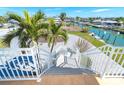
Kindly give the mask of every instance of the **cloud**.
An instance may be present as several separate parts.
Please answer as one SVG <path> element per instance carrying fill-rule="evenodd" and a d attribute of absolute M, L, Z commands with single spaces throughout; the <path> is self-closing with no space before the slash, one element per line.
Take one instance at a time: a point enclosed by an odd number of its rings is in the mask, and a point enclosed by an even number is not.
<path fill-rule="evenodd" d="M 82 10 L 77 10 L 74 12 L 80 13 L 81 11 Z"/>
<path fill-rule="evenodd" d="M 99 12 L 103 12 L 110 11 L 110 9 L 98 9 L 91 11 L 97 13 Z"/>

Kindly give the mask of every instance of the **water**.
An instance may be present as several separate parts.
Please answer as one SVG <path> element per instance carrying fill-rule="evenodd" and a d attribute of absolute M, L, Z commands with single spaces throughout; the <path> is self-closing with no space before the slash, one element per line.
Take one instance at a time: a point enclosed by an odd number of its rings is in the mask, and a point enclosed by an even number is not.
<path fill-rule="evenodd" d="M 102 38 L 100 39 L 103 39 L 107 44 L 111 44 L 115 46 L 124 46 L 124 34 L 116 34 L 118 33 L 111 30 L 106 30 L 98 28 L 92 27 L 90 27 L 90 31 L 88 32 L 91 32 L 96 33 L 94 34 L 98 36 Z"/>
<path fill-rule="evenodd" d="M 124 46 L 124 34 L 118 34 L 117 32 L 110 30 L 100 29 L 102 28 L 88 27 L 90 28 L 89 32 L 94 33 L 96 33 L 94 34 L 100 37 L 100 38 L 104 40 L 107 44 L 110 44 L 116 46 Z M 85 26 L 81 26 L 83 25 L 79 23 L 75 23 L 76 26 L 80 26 L 81 28 Z"/>

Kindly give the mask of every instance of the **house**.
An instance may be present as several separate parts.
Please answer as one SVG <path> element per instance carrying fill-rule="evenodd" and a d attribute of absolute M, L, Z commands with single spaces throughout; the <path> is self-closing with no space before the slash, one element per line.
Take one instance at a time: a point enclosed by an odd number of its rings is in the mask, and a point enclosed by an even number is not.
<path fill-rule="evenodd" d="M 118 27 L 122 27 L 123 25 L 123 23 L 122 22 L 118 22 L 113 20 L 106 20 L 102 19 L 104 20 L 98 19 L 100 20 L 94 20 L 92 23 L 93 25 L 101 27 L 106 27 L 113 28 L 114 26 L 114 28 Z"/>
<path fill-rule="evenodd" d="M 74 22 L 74 18 L 70 17 L 66 18 L 65 18 L 64 22 L 68 23 L 73 22 Z M 58 17 L 53 17 L 56 24 L 57 22 L 57 24 L 61 23 L 61 19 Z"/>
<path fill-rule="evenodd" d="M 105 21 L 101 21 L 102 25 L 110 27 L 118 27 L 122 26 L 122 23 L 115 21 L 111 20 L 107 20 Z"/>
<path fill-rule="evenodd" d="M 60 24 L 61 23 L 61 19 L 58 17 L 53 17 L 56 24 Z"/>
<path fill-rule="evenodd" d="M 70 17 L 67 18 L 66 17 L 64 21 L 67 23 L 70 22 L 74 22 L 75 21 L 74 18 Z"/>
<path fill-rule="evenodd" d="M 100 20 L 93 20 L 92 24 L 93 23 L 95 25 L 102 25 L 102 20 L 98 19 Z"/>

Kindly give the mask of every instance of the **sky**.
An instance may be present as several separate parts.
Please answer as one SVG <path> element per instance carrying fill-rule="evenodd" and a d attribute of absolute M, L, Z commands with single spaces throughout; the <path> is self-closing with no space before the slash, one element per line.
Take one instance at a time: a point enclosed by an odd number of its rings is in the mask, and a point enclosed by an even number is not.
<path fill-rule="evenodd" d="M 14 12 L 19 14 L 22 15 L 24 10 L 28 10 L 29 11 L 31 15 L 35 13 L 35 12 L 39 10 L 43 11 L 46 15 L 47 16 L 57 16 L 62 12 L 64 12 L 68 15 L 66 16 L 74 17 L 78 16 L 83 17 L 124 17 L 124 7 L 0 7 L 0 15 L 4 15 L 8 12 Z"/>

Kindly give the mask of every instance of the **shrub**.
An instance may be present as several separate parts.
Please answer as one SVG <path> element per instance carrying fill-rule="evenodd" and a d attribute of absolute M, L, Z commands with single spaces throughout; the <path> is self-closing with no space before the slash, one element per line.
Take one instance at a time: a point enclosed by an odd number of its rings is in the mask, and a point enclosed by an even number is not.
<path fill-rule="evenodd" d="M 75 44 L 77 48 L 78 48 L 80 52 L 83 52 L 87 50 L 88 49 L 88 45 L 86 41 L 84 40 L 78 39 Z"/>
<path fill-rule="evenodd" d="M 83 27 L 81 32 L 87 33 L 89 30 L 89 28 L 87 27 Z"/>

